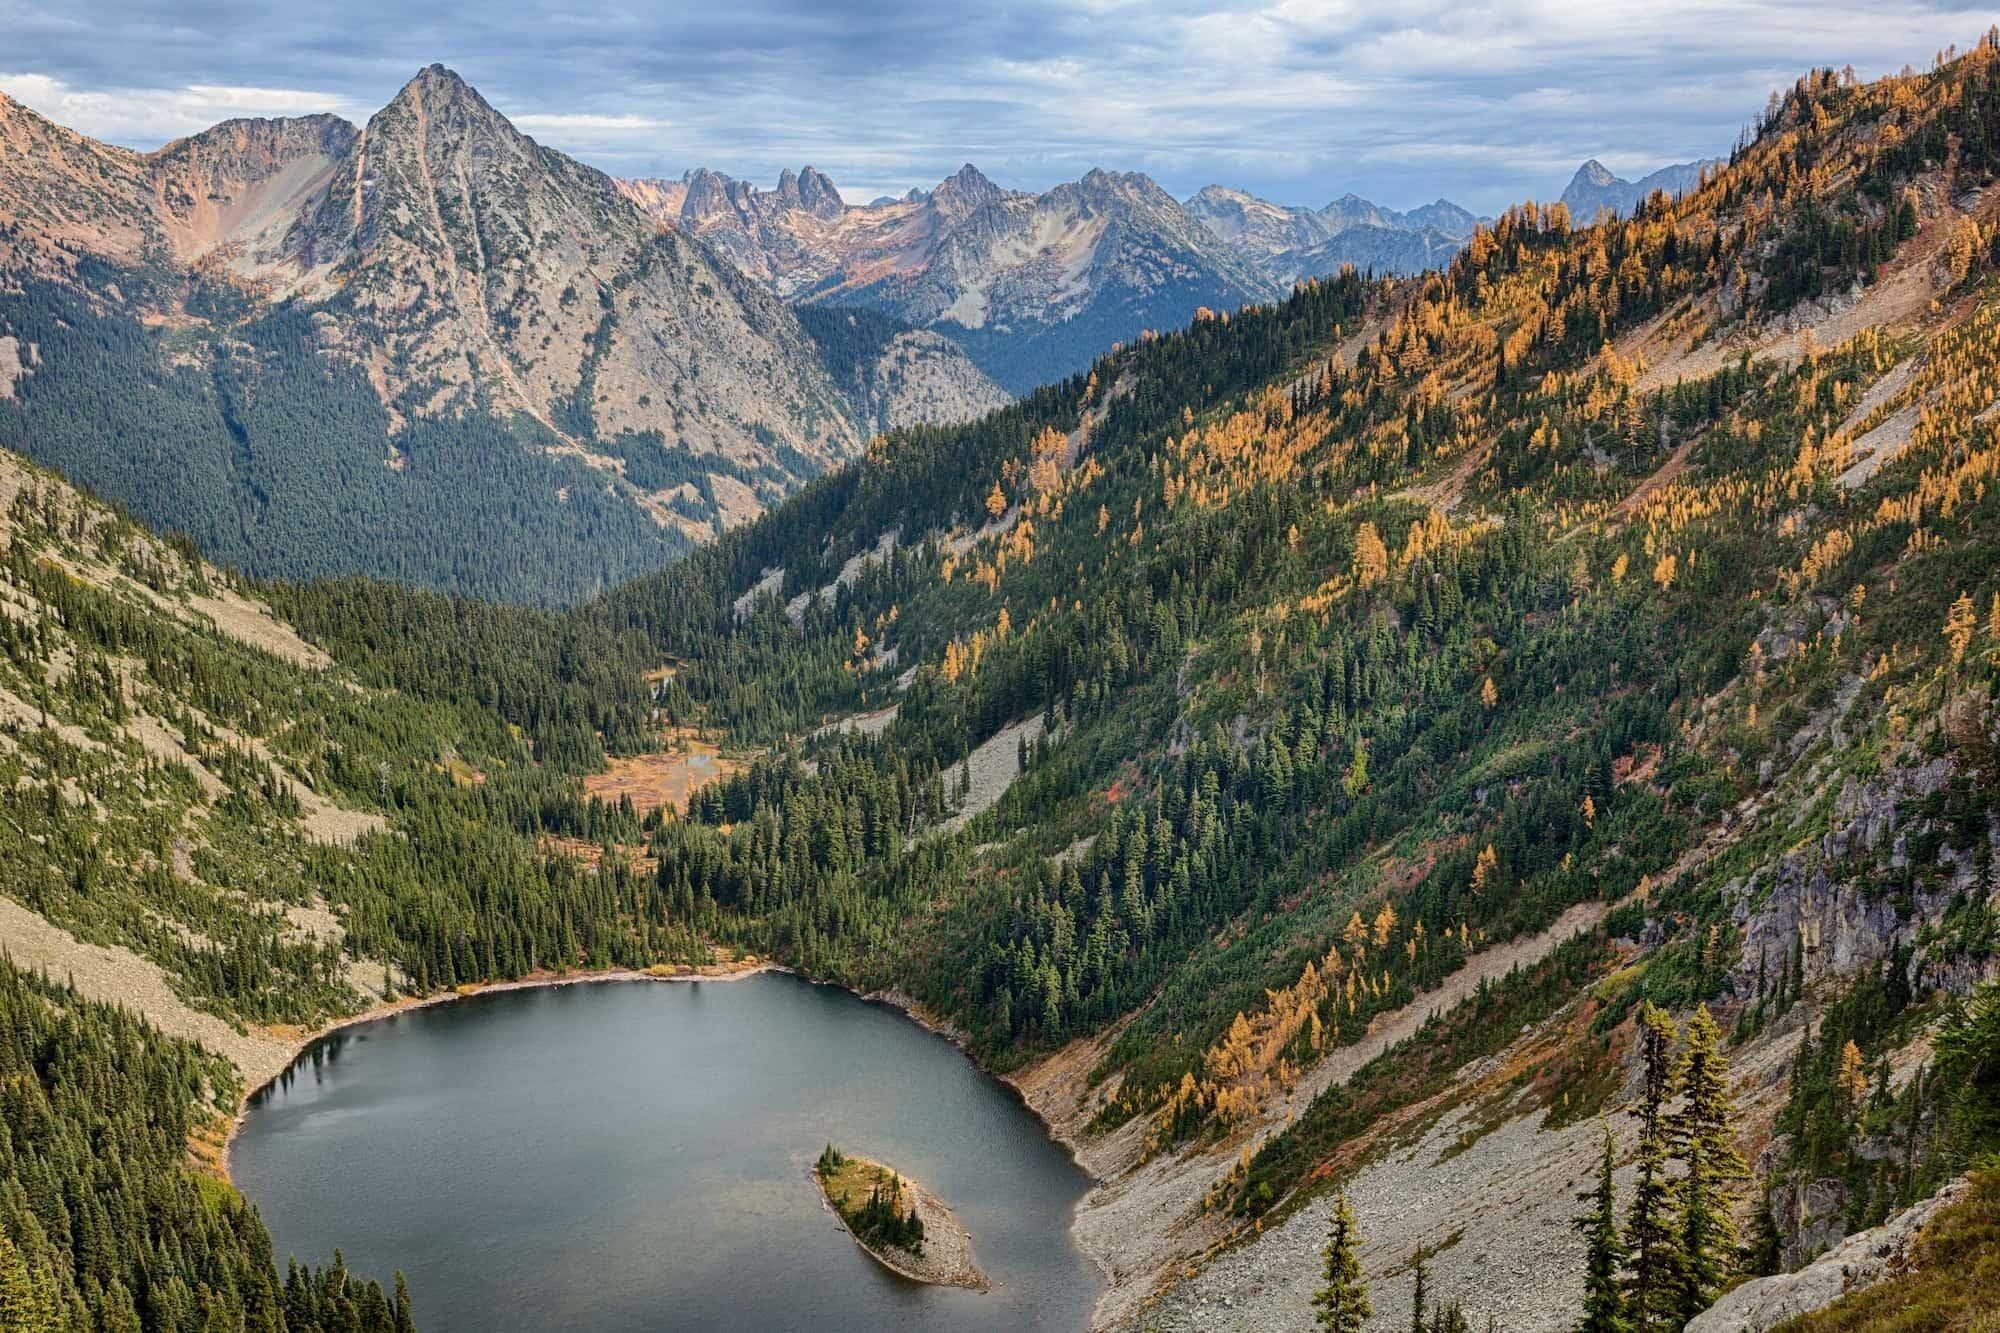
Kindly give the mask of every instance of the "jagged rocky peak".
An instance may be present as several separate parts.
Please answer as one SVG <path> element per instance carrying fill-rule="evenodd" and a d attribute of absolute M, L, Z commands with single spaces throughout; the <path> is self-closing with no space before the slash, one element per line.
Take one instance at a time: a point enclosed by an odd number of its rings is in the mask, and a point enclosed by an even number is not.
<path fill-rule="evenodd" d="M 818 217 L 831 219 L 840 215 L 845 206 L 837 187 L 829 177 L 808 164 L 802 170 L 796 179 L 794 194 L 796 202 L 793 206 Z"/>
<path fill-rule="evenodd" d="M 369 122 L 370 139 L 396 134 L 413 134 L 434 156 L 452 151 L 481 138 L 503 140 L 518 149 L 533 144 L 469 84 L 442 63 L 425 67 Z"/>
<path fill-rule="evenodd" d="M 394 153 L 421 154 L 433 165 L 454 157 L 480 176 L 510 158 L 517 160 L 538 157 L 542 150 L 453 71 L 438 63 L 421 70 L 368 123 L 364 148 L 372 162 Z"/>
<path fill-rule="evenodd" d="M 929 198 L 932 207 L 952 222 L 958 221 L 988 204 L 1004 198 L 1004 192 L 970 163 L 965 163 L 958 172 L 947 178 L 931 191 Z"/>
<path fill-rule="evenodd" d="M 618 198 L 609 178 L 534 143 L 451 69 L 435 63 L 419 72 L 376 114 L 334 172 L 317 211 L 304 222 L 295 244 L 309 266 L 375 250 L 390 236 L 421 251 L 452 252 L 472 269 L 490 268 L 533 254 L 538 236 L 554 227 L 567 237 L 583 227 L 621 232 L 638 219 L 611 206 Z"/>
<path fill-rule="evenodd" d="M 1123 199 L 1142 202 L 1150 206 L 1178 209 L 1178 203 L 1146 173 L 1108 171 L 1100 167 L 1086 172 L 1079 183 L 1086 196 Z"/>
<path fill-rule="evenodd" d="M 393 107 L 399 102 L 414 99 L 429 107 L 439 107 L 465 99 L 489 115 L 499 116 L 476 90 L 452 69 L 439 62 L 434 62 L 422 69 L 408 81 L 389 105 Z"/>
<path fill-rule="evenodd" d="M 679 215 L 685 221 L 697 223 L 707 219 L 722 217 L 736 211 L 742 191 L 740 183 L 725 175 L 703 167 L 692 170 L 685 179 L 685 190 L 680 204 Z"/>

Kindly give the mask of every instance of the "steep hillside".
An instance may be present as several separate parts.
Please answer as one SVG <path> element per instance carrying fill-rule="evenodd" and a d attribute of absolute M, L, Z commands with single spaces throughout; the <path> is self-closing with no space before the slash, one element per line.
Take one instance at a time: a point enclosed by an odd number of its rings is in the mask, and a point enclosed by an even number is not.
<path fill-rule="evenodd" d="M 839 385 L 789 308 L 700 245 L 659 229 L 602 174 L 532 142 L 447 69 L 429 67 L 360 130 L 332 117 L 230 122 L 147 155 L 95 143 L 0 100 L 0 339 L 7 367 L 0 397 L 0 440 L 132 505 L 149 522 L 190 533 L 215 557 L 269 576 L 364 572 L 490 596 L 570 601 L 664 560 L 752 515 L 858 448 L 868 432 L 925 413 L 965 420 L 1002 399 L 949 345 L 881 347 L 884 360 Z"/>
<path fill-rule="evenodd" d="M 625 937 L 608 885 L 542 853 L 532 829 L 584 834 L 595 817 L 540 770 L 580 737 L 596 753 L 587 701 L 526 738 L 480 710 L 420 702 L 360 682 L 303 640 L 231 577 L 10 454 L 0 454 L 0 858 L 0 1053 L 6 1132 L 0 1138 L 0 1284 L 9 1328 L 253 1327 L 407 1333 L 409 1300 L 340 1268 L 280 1274 L 257 1214 L 213 1173 L 240 1092 L 279 1073 L 314 1026 L 413 990 L 588 961 L 607 947 L 635 962 L 668 957 L 670 942 Z M 490 611 L 555 653 L 569 636 L 544 615 Z M 487 688 L 519 705 L 505 670 Z"/>
<path fill-rule="evenodd" d="M 1433 1291 L 1535 1328 L 1570 1324 L 1584 1293 L 1584 1239 L 1570 1224 L 1610 1123 L 1621 1201 L 1634 1179 L 1639 1021 L 1649 1007 L 1721 1024 L 1733 1143 L 1755 1180 L 1728 1186 L 1750 1269 L 1786 1268 L 1929 1192 L 1991 1142 L 1979 1087 L 1924 1067 L 1965 1049 L 1945 1016 L 1994 970 L 1993 809 L 1994 531 L 1994 168 L 2000 164 L 2000 57 L 1990 42 L 1939 71 L 1862 87 L 1814 74 L 1697 193 L 1583 229 L 1560 207 L 1521 206 L 1479 232 L 1442 276 L 1380 285 L 1350 275 L 1132 347 L 970 429 L 895 434 L 765 522 L 591 610 L 633 665 L 672 660 L 671 710 L 779 749 L 649 842 L 675 888 L 714 908 L 703 928 L 862 987 L 893 987 L 1015 1077 L 1102 1182 L 1076 1218 L 1078 1240 L 1115 1275 L 1099 1321 L 1140 1326 L 1305 1327 L 1333 1183 L 1348 1187 L 1382 1310 L 1407 1309 L 1410 1251 L 1426 1245 Z M 1734 1277 L 1735 1251 L 1708 1251 L 1696 1278 L 1654 1298 L 1691 1313 Z"/>
<path fill-rule="evenodd" d="M 1098 171 L 1040 194 L 1002 190 L 969 165 L 928 193 L 861 207 L 844 207 L 832 182 L 809 166 L 768 192 L 704 169 L 678 182 L 624 182 L 626 195 L 661 222 L 704 240 L 750 275 L 789 299 L 874 309 L 953 338 L 998 382 L 1015 394 L 1075 372 L 1112 345 L 1146 330 L 1178 326 L 1200 307 L 1232 308 L 1277 290 L 1145 176 Z"/>
<path fill-rule="evenodd" d="M 972 364 L 955 341 L 933 330 L 921 329 L 865 308 L 821 305 L 800 307 L 798 316 L 833 378 L 878 432 L 927 424 L 951 425 L 975 419 L 1008 404 L 1010 396 Z"/>

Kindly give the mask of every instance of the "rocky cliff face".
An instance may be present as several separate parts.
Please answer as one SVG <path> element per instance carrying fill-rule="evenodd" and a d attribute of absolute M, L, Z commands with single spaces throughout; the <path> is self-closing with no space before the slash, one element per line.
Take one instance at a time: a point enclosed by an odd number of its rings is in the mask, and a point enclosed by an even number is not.
<path fill-rule="evenodd" d="M 1753 1280 L 1737 1287 L 1689 1324 L 1687 1333 L 1759 1333 L 1829 1305 L 1852 1292 L 1863 1290 L 1910 1266 L 1926 1225 L 1942 1210 L 1967 1197 L 1970 1185 L 1962 1176 L 1937 1193 L 1878 1226 L 1848 1237 L 1801 1269 Z"/>

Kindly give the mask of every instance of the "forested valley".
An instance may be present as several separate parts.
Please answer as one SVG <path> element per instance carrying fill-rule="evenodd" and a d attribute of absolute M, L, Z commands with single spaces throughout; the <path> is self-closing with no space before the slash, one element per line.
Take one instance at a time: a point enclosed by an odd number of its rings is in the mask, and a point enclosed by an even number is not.
<path fill-rule="evenodd" d="M 1352 272 L 1134 344 L 969 426 L 895 430 L 773 512 L 568 612 L 510 606 L 361 579 L 242 579 L 198 558 L 220 532 L 169 542 L 39 470 L 11 462 L 0 634 L 0 835 L 14 900 L 76 939 L 141 957 L 190 1011 L 255 1029 L 320 1023 L 401 996 L 537 974 L 771 958 L 817 979 L 902 997 L 992 1069 L 1024 1078 L 1080 1055 L 1077 1142 L 1124 1144 L 1124 1174 L 1214 1161 L 1185 1211 L 1202 1244 L 1143 1283 L 1250 1255 L 1382 1160 L 1381 1125 L 1412 1133 L 1475 1102 L 1487 1129 L 1528 1116 L 1550 1132 L 1665 1106 L 1690 1071 L 1769 1061 L 1784 1067 L 1701 1168 L 1642 1122 L 1618 1155 L 1660 1192 L 1616 1215 L 1560 1293 L 1589 1328 L 1675 1328 L 1744 1279 L 1798 1268 L 2000 1150 L 1995 1003 L 2000 473 L 2000 51 L 1992 38 L 1932 70 L 1865 84 L 1827 70 L 1800 79 L 1693 194 L 1584 226 L 1559 206 L 1510 209 L 1441 273 L 1387 282 Z M 180 1148 L 235 1105 L 228 1063 L 9 965 L 4 1286 L 32 1327 L 402 1327 L 410 1303 L 324 1266 L 280 1281 L 254 1214 Z M 733 761 L 681 807 L 592 798 L 583 784 L 614 761 L 664 757 L 699 735 Z M 1738 1244 L 1701 1229 L 1740 1216 Z M 1408 1040 L 1369 1044 L 1411 1014 Z"/>

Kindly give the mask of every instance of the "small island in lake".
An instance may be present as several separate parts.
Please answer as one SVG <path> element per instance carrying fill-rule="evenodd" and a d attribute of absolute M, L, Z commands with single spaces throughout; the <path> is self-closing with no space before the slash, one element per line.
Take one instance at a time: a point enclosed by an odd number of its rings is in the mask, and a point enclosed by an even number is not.
<path fill-rule="evenodd" d="M 985 1290 L 989 1284 L 972 1262 L 969 1235 L 942 1202 L 903 1175 L 875 1161 L 843 1154 L 829 1143 L 816 1161 L 813 1175 L 822 1195 L 856 1241 L 872 1257 L 893 1272 L 915 1281 Z"/>

